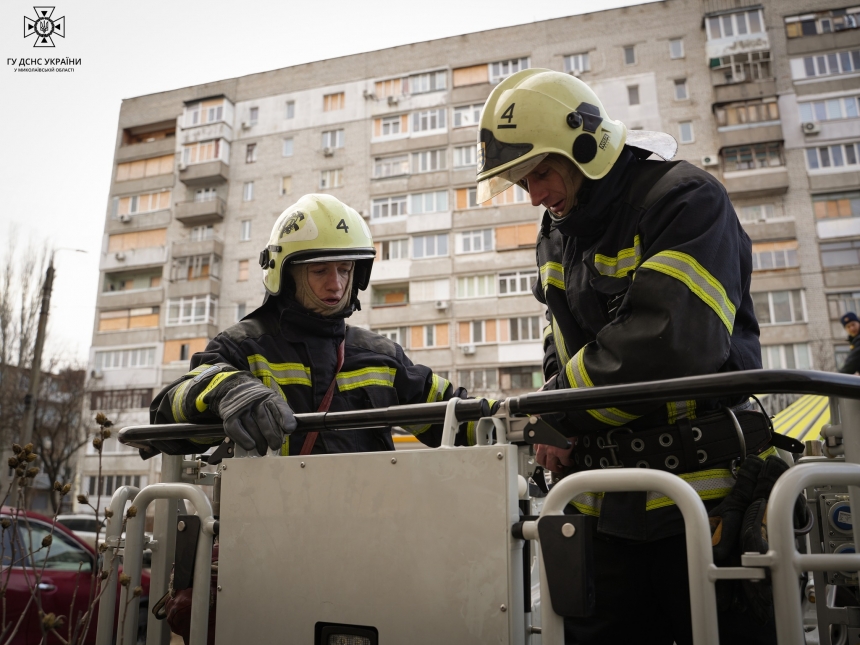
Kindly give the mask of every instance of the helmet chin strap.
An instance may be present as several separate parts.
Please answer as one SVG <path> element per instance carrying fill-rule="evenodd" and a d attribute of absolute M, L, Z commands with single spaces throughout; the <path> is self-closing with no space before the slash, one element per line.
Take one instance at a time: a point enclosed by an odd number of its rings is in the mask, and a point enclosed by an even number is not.
<path fill-rule="evenodd" d="M 571 161 L 556 155 L 550 155 L 542 162 L 560 175 L 564 184 L 566 192 L 566 198 L 562 212 L 564 215 L 557 215 L 549 211 L 551 218 L 556 221 L 560 221 L 567 217 L 576 204 L 578 188 L 582 187 L 582 181 L 577 188 L 577 183 L 574 179 L 575 173 L 581 174 Z"/>
<path fill-rule="evenodd" d="M 316 296 L 310 286 L 308 277 L 310 264 L 294 264 L 287 267 L 296 285 L 296 301 L 305 308 L 312 312 L 325 316 L 329 316 L 337 314 L 344 310 L 351 300 L 353 279 L 355 267 L 351 268 L 348 281 L 345 287 L 343 295 L 338 303 L 334 305 L 330 305 Z"/>

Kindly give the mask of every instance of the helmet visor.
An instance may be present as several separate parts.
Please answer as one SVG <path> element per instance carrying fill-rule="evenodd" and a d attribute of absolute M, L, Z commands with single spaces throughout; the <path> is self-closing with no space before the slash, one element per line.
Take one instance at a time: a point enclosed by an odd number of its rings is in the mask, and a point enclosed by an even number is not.
<path fill-rule="evenodd" d="M 363 251 L 360 248 L 346 252 L 338 253 L 338 250 L 321 250 L 307 255 L 303 254 L 298 258 L 289 260 L 289 264 L 302 264 L 328 262 L 354 261 L 372 259 L 375 257 L 375 250 L 370 249 Z"/>
<path fill-rule="evenodd" d="M 483 203 L 493 198 L 521 180 L 525 177 L 547 157 L 547 153 L 543 153 L 530 158 L 525 161 L 494 176 L 478 182 L 476 198 L 477 203 Z"/>

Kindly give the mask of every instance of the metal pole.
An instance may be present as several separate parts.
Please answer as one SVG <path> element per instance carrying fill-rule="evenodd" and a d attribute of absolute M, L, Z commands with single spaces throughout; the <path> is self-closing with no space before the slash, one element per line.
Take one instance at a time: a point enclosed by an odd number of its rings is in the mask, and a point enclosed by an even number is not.
<path fill-rule="evenodd" d="M 696 491 L 686 482 L 677 476 L 657 470 L 636 468 L 607 471 L 580 472 L 569 476 L 556 484 L 545 499 L 540 518 L 549 515 L 562 515 L 564 507 L 578 494 L 589 491 L 623 492 L 628 491 L 656 491 L 672 499 L 681 511 L 685 525 L 693 640 L 696 645 L 719 643 L 715 588 L 709 574 L 714 568 L 710 529 L 706 510 Z M 545 573 L 545 559 L 541 557 L 541 606 L 542 642 L 546 645 L 562 645 L 564 641 L 564 620 L 553 611 Z M 530 537 L 536 534 L 528 521 L 523 528 L 524 536 Z"/>
<path fill-rule="evenodd" d="M 119 557 L 115 555 L 116 547 L 110 548 L 120 537 L 122 528 L 124 508 L 129 498 L 135 496 L 139 493 L 139 489 L 132 486 L 122 486 L 113 494 L 109 507 L 112 512 L 112 517 L 108 519 L 105 534 L 105 541 L 109 547 L 104 559 L 111 553 L 113 560 L 109 566 L 109 574 L 103 583 L 105 590 L 99 602 L 98 617 L 96 636 L 96 645 L 109 645 L 113 644 L 117 582 L 120 563 Z"/>
<path fill-rule="evenodd" d="M 201 519 L 201 527 L 194 567 L 189 645 L 206 645 L 207 640 L 212 549 L 214 530 L 214 521 L 210 501 L 200 488 L 190 484 L 176 483 L 150 484 L 134 498 L 133 503 L 137 510 L 135 517 L 129 519 L 127 524 L 124 566 L 124 573 L 131 577 L 129 585 L 121 590 L 119 610 L 121 617 L 119 627 L 125 645 L 131 645 L 137 641 L 139 599 L 133 596 L 134 587 L 140 586 L 145 516 L 149 504 L 156 499 L 187 499 L 193 503 Z"/>
<path fill-rule="evenodd" d="M 171 634 L 166 620 L 159 620 L 153 615 L 151 608 L 168 590 L 170 571 L 175 558 L 175 550 L 178 507 L 178 501 L 174 499 L 158 499 L 155 503 L 153 538 L 155 542 L 153 549 L 150 576 L 150 609 L 147 620 L 147 645 L 166 645 L 170 642 Z M 161 479 L 163 483 L 174 483 L 180 481 L 183 456 L 162 455 Z"/>
<path fill-rule="evenodd" d="M 839 401 L 840 421 L 842 429 L 843 444 L 845 452 L 845 463 L 860 464 L 860 401 L 853 399 L 842 399 Z M 848 488 L 851 510 L 855 513 L 854 509 L 860 509 L 860 487 L 851 484 Z M 853 524 L 854 545 L 860 545 L 860 522 Z"/>

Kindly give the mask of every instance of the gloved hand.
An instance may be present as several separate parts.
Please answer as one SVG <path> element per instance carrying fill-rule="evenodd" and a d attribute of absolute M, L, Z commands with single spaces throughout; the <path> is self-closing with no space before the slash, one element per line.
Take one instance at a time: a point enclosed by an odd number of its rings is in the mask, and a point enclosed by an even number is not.
<path fill-rule="evenodd" d="M 267 447 L 274 450 L 281 447 L 284 435 L 292 433 L 298 427 L 293 412 L 285 400 L 257 379 L 242 382 L 227 391 L 217 403 L 216 411 L 223 420 L 225 432 L 233 441 L 246 450 L 256 449 L 260 455 L 266 455 Z"/>

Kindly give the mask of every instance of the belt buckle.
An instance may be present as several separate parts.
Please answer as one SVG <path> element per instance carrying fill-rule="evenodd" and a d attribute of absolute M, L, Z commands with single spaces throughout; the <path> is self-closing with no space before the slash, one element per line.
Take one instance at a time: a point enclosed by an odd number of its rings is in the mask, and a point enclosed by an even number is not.
<path fill-rule="evenodd" d="M 618 444 L 613 442 L 612 435 L 617 432 L 622 431 L 626 433 L 632 433 L 632 429 L 625 427 L 620 427 L 608 431 L 606 435 L 606 442 L 603 447 L 605 449 L 609 449 L 612 460 L 612 464 L 608 468 L 622 468 L 625 466 L 619 463 L 616 454 L 615 450 L 619 448 Z"/>

